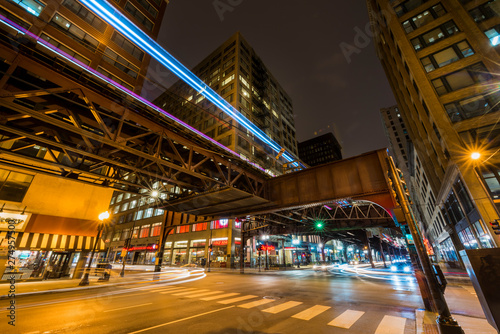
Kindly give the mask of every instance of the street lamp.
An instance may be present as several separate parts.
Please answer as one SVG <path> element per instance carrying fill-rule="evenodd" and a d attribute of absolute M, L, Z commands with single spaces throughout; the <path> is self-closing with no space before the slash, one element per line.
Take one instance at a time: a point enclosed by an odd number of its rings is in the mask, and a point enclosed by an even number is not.
<path fill-rule="evenodd" d="M 88 266 L 83 278 L 82 279 L 79 284 L 79 286 L 84 286 L 89 285 L 89 273 L 91 269 L 91 265 L 96 247 L 98 242 L 99 242 L 100 235 L 103 228 L 104 222 L 104 220 L 108 219 L 110 215 L 108 211 L 101 213 L 98 217 L 100 221 L 99 225 L 98 226 L 98 231 L 94 245 L 90 255 Z"/>
<path fill-rule="evenodd" d="M 475 152 L 471 153 L 471 159 L 476 160 L 480 158 L 481 156 L 482 155 L 478 152 Z"/>

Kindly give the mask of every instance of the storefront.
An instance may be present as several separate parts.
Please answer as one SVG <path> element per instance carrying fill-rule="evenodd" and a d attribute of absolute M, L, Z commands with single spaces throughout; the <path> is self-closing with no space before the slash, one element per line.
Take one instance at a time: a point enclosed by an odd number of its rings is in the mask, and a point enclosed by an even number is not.
<path fill-rule="evenodd" d="M 189 257 L 187 246 L 189 241 L 185 240 L 183 241 L 176 241 L 174 244 L 173 254 L 172 259 L 172 264 L 175 265 L 184 265 L 188 263 L 188 255 Z"/>
<path fill-rule="evenodd" d="M 206 247 L 206 240 L 204 239 L 201 239 L 197 240 L 192 240 L 189 252 L 189 263 L 193 263 L 202 266 L 205 264 L 203 260 L 204 259 L 206 259 L 205 249 Z"/>

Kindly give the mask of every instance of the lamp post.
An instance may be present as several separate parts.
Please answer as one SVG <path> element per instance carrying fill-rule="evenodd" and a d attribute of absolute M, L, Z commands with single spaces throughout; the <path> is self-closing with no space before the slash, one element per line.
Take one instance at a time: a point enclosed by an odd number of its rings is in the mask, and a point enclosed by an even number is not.
<path fill-rule="evenodd" d="M 104 222 L 104 220 L 108 219 L 110 215 L 108 211 L 105 212 L 100 214 L 99 217 L 100 222 L 98 226 L 98 231 L 94 245 L 90 255 L 90 257 L 87 269 L 84 276 L 81 281 L 80 280 L 79 286 L 84 286 L 89 285 L 89 274 L 91 267 L 91 265 L 96 247 L 99 240 L 100 235 L 103 228 Z"/>

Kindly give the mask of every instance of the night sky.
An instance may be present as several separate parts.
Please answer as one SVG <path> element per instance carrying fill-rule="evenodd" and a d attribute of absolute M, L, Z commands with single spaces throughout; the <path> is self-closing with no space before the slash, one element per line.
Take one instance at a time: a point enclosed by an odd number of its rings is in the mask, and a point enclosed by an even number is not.
<path fill-rule="evenodd" d="M 170 0 L 157 42 L 187 67 L 191 69 L 238 30 L 254 49 L 292 99 L 297 137 L 301 141 L 314 137 L 316 133 L 330 131 L 331 124 L 335 124 L 345 158 L 388 146 L 388 141 L 385 137 L 379 112 L 380 108 L 392 106 L 395 101 L 371 40 L 359 37 L 359 32 L 367 28 L 368 18 L 365 2 L 361 0 L 349 1 L 318 0 L 309 2 L 294 0 L 216 0 Z M 148 74 L 149 78 L 167 87 L 178 79 L 153 61 Z M 152 100 L 159 92 L 146 84 L 142 94 Z M 357 50 L 346 57 L 340 48 L 342 44 Z M 223 6 L 216 11 L 216 5 Z M 359 39 L 355 45 L 356 35 Z"/>

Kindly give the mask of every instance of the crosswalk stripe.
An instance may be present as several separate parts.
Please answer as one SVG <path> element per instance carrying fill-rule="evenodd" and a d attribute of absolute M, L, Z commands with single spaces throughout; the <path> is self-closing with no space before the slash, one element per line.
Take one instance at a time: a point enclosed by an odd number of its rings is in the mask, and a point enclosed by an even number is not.
<path fill-rule="evenodd" d="M 360 311 L 348 310 L 347 310 L 330 322 L 328 325 L 342 328 L 349 329 L 365 312 Z"/>
<path fill-rule="evenodd" d="M 238 293 L 226 293 L 228 294 L 216 295 L 218 296 L 213 296 L 202 298 L 200 299 L 204 301 L 208 301 L 230 297 L 235 296 L 240 294 Z"/>
<path fill-rule="evenodd" d="M 244 295 L 246 296 L 242 296 L 234 298 L 221 301 L 218 301 L 218 303 L 224 304 L 228 304 L 237 302 L 249 299 L 256 298 L 257 298 L 257 296 L 251 295 Z"/>
<path fill-rule="evenodd" d="M 184 297 L 190 298 L 194 298 L 198 297 L 207 296 L 215 294 L 221 293 L 224 291 L 213 291 L 209 292 L 196 293 L 188 295 L 187 295 Z"/>
<path fill-rule="evenodd" d="M 263 310 L 263 312 L 265 312 L 275 314 L 286 310 L 299 305 L 303 303 L 302 302 L 290 301 L 288 302 L 286 302 L 279 305 L 273 306 L 267 309 Z"/>
<path fill-rule="evenodd" d="M 152 292 L 167 291 L 174 290 L 185 289 L 185 287 L 166 287 L 160 288 L 154 287 L 156 288 L 149 289 L 147 290 Z"/>
<path fill-rule="evenodd" d="M 197 290 L 196 288 L 180 288 L 177 290 L 171 290 L 160 292 L 160 294 L 167 294 L 176 292 L 181 290 L 182 289 L 183 292 L 190 290 Z"/>
<path fill-rule="evenodd" d="M 294 318 L 304 320 L 309 320 L 331 308 L 330 306 L 315 305 L 315 306 L 309 308 L 303 311 L 292 316 L 292 318 Z"/>
<path fill-rule="evenodd" d="M 261 300 L 255 301 L 240 305 L 238 305 L 238 307 L 247 309 L 270 303 L 276 301 L 272 299 L 263 299 Z"/>
<path fill-rule="evenodd" d="M 382 320 L 376 330 L 375 334 L 404 334 L 405 328 L 406 318 L 386 315 Z"/>
<path fill-rule="evenodd" d="M 200 289 L 202 290 L 195 289 L 198 291 L 192 291 L 176 293 L 172 294 L 175 296 L 181 296 L 195 294 L 201 292 L 205 292 L 210 290 L 208 289 Z"/>

